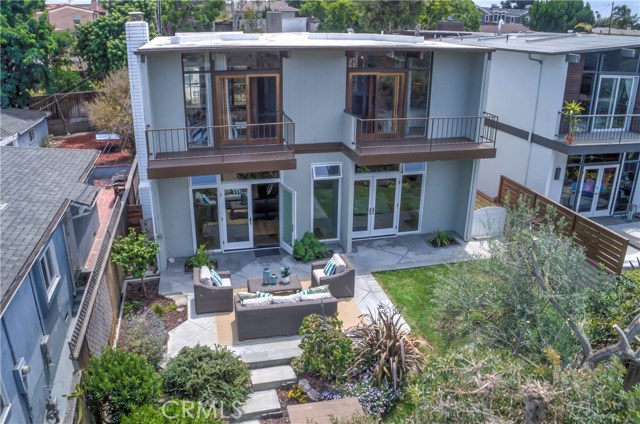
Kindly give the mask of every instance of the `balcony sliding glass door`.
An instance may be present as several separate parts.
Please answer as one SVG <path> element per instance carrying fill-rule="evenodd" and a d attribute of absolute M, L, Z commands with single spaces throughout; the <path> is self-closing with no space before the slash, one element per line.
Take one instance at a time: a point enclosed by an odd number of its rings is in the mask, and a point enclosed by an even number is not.
<path fill-rule="evenodd" d="M 261 74 L 246 74 L 244 75 L 230 75 L 216 76 L 216 92 L 217 106 L 216 111 L 217 135 L 222 145 L 267 144 L 278 144 L 281 136 L 279 107 L 280 103 L 280 82 L 278 74 L 267 75 Z"/>
<path fill-rule="evenodd" d="M 634 90 L 637 77 L 615 76 L 600 76 L 598 93 L 595 105 L 595 115 L 607 115 L 600 117 L 596 117 L 593 122 L 593 131 L 619 130 L 623 131 L 627 129 L 629 117 L 625 115 L 630 113 L 631 104 L 630 100 Z"/>
<path fill-rule="evenodd" d="M 405 73 L 377 73 L 351 72 L 349 80 L 349 99 L 348 109 L 353 115 L 363 119 L 361 128 L 357 129 L 363 139 L 388 139 L 400 137 L 401 126 L 397 119 L 403 115 L 401 111 L 405 77 Z"/>

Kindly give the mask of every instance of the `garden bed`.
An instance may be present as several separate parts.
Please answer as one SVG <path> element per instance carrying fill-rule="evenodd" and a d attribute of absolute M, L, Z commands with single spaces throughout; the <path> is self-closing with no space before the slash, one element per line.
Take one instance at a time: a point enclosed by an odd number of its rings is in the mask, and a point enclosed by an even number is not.
<path fill-rule="evenodd" d="M 144 309 L 155 309 L 154 305 L 159 305 L 165 311 L 159 316 L 165 325 L 168 332 L 189 319 L 186 305 L 177 305 L 174 300 L 163 296 L 159 295 L 159 278 L 146 280 L 147 298 L 144 297 L 142 284 L 136 282 L 128 283 L 124 299 L 123 308 L 123 318 L 130 312 L 142 311 Z M 125 329 L 121 326 L 118 342 L 119 344 L 123 343 Z M 173 307 L 171 305 L 177 306 Z"/>

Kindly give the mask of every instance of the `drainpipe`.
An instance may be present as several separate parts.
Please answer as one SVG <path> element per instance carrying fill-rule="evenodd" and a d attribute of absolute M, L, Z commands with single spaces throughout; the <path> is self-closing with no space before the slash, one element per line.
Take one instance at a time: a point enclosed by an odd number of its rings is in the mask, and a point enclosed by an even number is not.
<path fill-rule="evenodd" d="M 541 78 L 543 61 L 540 59 L 536 59 L 532 57 L 532 53 L 528 53 L 528 59 L 532 61 L 538 62 L 539 66 L 539 73 L 538 77 L 536 99 L 534 109 L 533 122 L 532 120 L 531 130 L 528 138 L 529 144 L 529 150 L 526 169 L 524 185 L 528 187 L 528 181 L 529 169 L 531 160 L 532 144 L 532 139 L 535 128 L 535 125 L 537 117 L 537 112 L 539 100 Z"/>

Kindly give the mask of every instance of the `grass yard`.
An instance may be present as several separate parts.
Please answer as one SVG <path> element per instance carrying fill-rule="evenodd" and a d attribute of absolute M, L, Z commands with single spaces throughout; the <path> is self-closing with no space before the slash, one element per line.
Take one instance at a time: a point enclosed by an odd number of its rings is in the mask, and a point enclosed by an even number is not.
<path fill-rule="evenodd" d="M 442 349 L 442 335 L 438 332 L 436 324 L 437 316 L 436 305 L 433 298 L 433 292 L 438 283 L 463 266 L 459 264 L 441 265 L 403 270 L 374 273 L 374 276 L 384 289 L 391 300 L 411 327 L 413 332 L 426 340 L 436 351 Z"/>

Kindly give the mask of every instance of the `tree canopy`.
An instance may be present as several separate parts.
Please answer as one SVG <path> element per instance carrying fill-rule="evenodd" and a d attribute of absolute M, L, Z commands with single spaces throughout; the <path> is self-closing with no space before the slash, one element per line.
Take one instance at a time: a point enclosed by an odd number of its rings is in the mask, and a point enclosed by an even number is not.
<path fill-rule="evenodd" d="M 325 32 L 345 32 L 347 28 L 352 28 L 359 29 L 359 13 L 357 3 L 351 0 L 337 0 L 335 1 L 317 0 L 306 1 L 302 4 L 300 12 L 301 16 L 312 16 L 321 20 L 320 31 Z"/>
<path fill-rule="evenodd" d="M 48 22 L 46 12 L 35 18 L 35 12 L 45 10 L 45 0 L 25 0 L 23 1 L 4 1 L 0 3 L 0 42 L 2 51 L 1 60 L 1 104 L 3 108 L 28 106 L 31 101 L 30 91 L 39 88 L 45 88 L 50 84 L 51 76 L 49 65 L 50 57 L 56 48 L 56 42 L 52 35 L 52 27 Z"/>
<path fill-rule="evenodd" d="M 621 29 L 634 28 L 638 28 L 640 25 L 640 19 L 637 14 L 633 14 L 630 8 L 626 5 L 620 5 L 614 7 L 611 16 L 611 22 L 613 27 Z"/>
<path fill-rule="evenodd" d="M 582 23 L 593 25 L 595 21 L 595 16 L 589 4 L 582 1 L 571 1 L 551 0 L 544 2 L 538 1 L 533 3 L 529 11 L 529 28 L 535 31 L 552 32 L 566 32 L 575 28 L 577 24 Z"/>
<path fill-rule="evenodd" d="M 425 5 L 425 1 L 378 0 L 380 1 L 367 1 L 358 3 L 360 14 L 360 20 L 363 30 L 367 32 L 378 33 L 382 31 L 386 33 L 391 33 L 395 30 L 409 29 L 413 29 L 418 22 Z"/>
<path fill-rule="evenodd" d="M 225 13 L 225 0 L 162 0 L 162 26 L 161 31 L 163 35 L 173 35 L 177 32 L 188 32 L 211 31 L 214 21 Z"/>
<path fill-rule="evenodd" d="M 96 19 L 76 27 L 77 44 L 76 49 L 79 56 L 87 63 L 89 75 L 96 79 L 102 79 L 112 71 L 124 67 L 127 59 L 126 52 L 126 45 L 125 24 L 128 20 L 128 13 L 134 11 L 144 12 L 144 18 L 149 24 L 150 37 L 154 37 L 155 33 L 156 1 L 152 0 L 124 0 L 116 2 L 104 1 L 100 5 L 109 10 L 107 14 Z"/>

